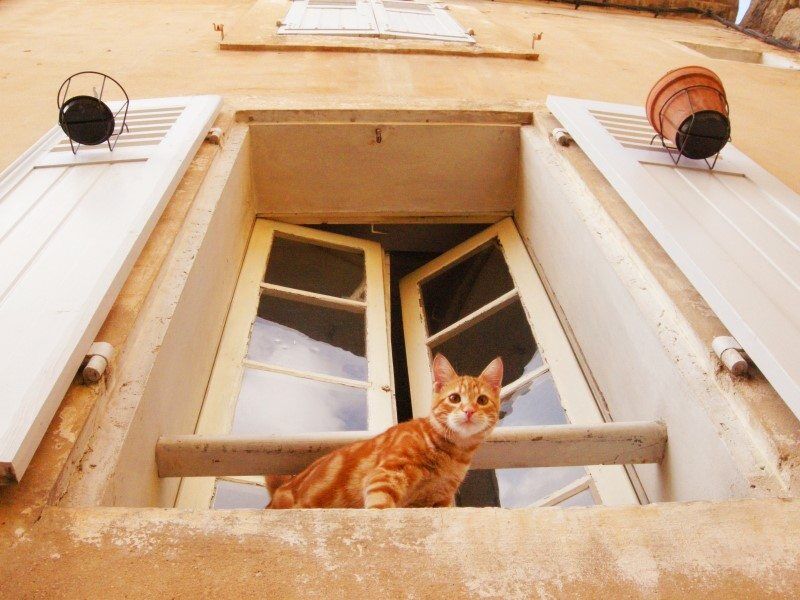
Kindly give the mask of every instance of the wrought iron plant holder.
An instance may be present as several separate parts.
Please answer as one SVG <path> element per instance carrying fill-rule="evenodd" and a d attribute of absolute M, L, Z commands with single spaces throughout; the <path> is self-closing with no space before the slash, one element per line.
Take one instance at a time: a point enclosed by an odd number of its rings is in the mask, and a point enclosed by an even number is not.
<path fill-rule="evenodd" d="M 104 143 L 108 145 L 109 151 L 113 151 L 121 134 L 128 131 L 127 118 L 130 101 L 127 93 L 118 81 L 106 74 L 95 71 L 82 71 L 72 75 L 63 82 L 57 94 L 57 103 L 59 110 L 59 125 L 69 139 L 72 154 L 76 154 L 81 145 L 96 146 Z M 93 86 L 94 95 L 78 95 L 68 98 L 69 89 L 74 79 L 85 76 L 95 76 L 100 78 L 99 91 Z M 106 91 L 106 85 L 109 81 L 117 87 L 124 98 L 119 108 L 114 113 L 107 103 L 103 101 L 103 96 Z"/>
<path fill-rule="evenodd" d="M 652 146 L 657 137 L 674 164 L 678 165 L 682 157 L 695 160 L 703 159 L 710 171 L 714 169 L 724 146 L 731 141 L 731 130 L 729 118 L 729 107 L 725 93 L 711 86 L 699 84 L 686 87 L 669 96 L 659 111 L 658 115 L 660 131 L 664 131 L 664 114 L 672 102 L 679 97 L 684 97 L 691 109 L 691 115 L 681 123 L 673 124 L 677 131 L 675 143 L 656 131 L 650 142 Z M 724 113 L 708 110 L 695 110 L 689 90 L 702 88 L 717 95 L 724 105 Z"/>

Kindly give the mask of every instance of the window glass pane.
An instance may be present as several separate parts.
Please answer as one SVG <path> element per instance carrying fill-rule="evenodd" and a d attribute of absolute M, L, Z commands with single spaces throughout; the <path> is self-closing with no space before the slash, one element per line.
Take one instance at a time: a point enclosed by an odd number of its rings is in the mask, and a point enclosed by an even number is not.
<path fill-rule="evenodd" d="M 230 433 L 241 435 L 282 434 L 340 431 L 362 431 L 367 429 L 367 395 L 364 389 L 322 382 L 276 373 L 246 368 L 244 374 Z"/>
<path fill-rule="evenodd" d="M 494 472 L 495 482 L 484 483 L 480 492 L 471 491 L 471 496 L 476 497 L 495 495 L 494 503 L 490 505 L 512 508 L 526 507 L 571 483 L 586 474 L 585 467 L 539 467 L 541 468 L 499 469 Z M 500 426 L 551 425 L 566 424 L 567 420 L 551 375 L 548 371 L 533 380 L 528 388 L 523 388 L 502 405 Z"/>
<path fill-rule="evenodd" d="M 248 348 L 248 359 L 298 370 L 361 380 L 367 379 L 365 315 L 327 307 L 310 305 L 301 302 L 262 295 Z"/>
<path fill-rule="evenodd" d="M 217 509 L 227 509 L 254 508 L 263 509 L 269 501 L 269 494 L 266 488 L 260 485 L 227 481 L 222 479 L 217 480 L 212 508 Z"/>
<path fill-rule="evenodd" d="M 539 468 L 515 469 L 500 469 L 496 471 L 498 483 L 500 506 L 508 508 L 517 508 L 529 506 L 547 496 L 586 475 L 585 467 L 541 467 Z"/>
<path fill-rule="evenodd" d="M 436 333 L 513 289 L 514 285 L 498 242 L 494 240 L 478 252 L 432 277 L 421 285 L 421 290 L 429 335 Z"/>
<path fill-rule="evenodd" d="M 511 383 L 524 374 L 539 368 L 542 364 L 542 359 L 520 301 L 518 300 L 508 306 L 446 341 L 430 348 L 433 353 L 441 352 L 447 357 L 457 372 L 461 374 L 478 375 L 496 356 L 501 356 L 504 363 L 504 385 Z"/>
<path fill-rule="evenodd" d="M 363 251 L 328 247 L 282 237 L 277 233 L 271 246 L 265 278 L 265 282 L 283 286 L 333 296 L 361 300 L 365 299 L 365 263 Z"/>
<path fill-rule="evenodd" d="M 587 506 L 594 506 L 595 502 L 590 490 L 584 490 L 584 491 L 556 505 L 562 507 Z"/>
<path fill-rule="evenodd" d="M 519 390 L 508 400 L 502 404 L 500 426 L 551 425 L 567 424 L 567 419 L 552 377 L 551 372 L 546 372 L 536 378 L 526 387 Z"/>

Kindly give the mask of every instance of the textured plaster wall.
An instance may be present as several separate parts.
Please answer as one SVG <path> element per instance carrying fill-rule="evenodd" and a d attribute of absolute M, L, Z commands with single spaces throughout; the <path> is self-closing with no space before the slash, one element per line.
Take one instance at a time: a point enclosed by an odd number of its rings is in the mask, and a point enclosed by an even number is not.
<path fill-rule="evenodd" d="M 797 596 L 797 504 L 777 501 L 659 506 L 642 509 L 552 510 L 508 513 L 500 511 L 416 511 L 385 516 L 310 512 L 299 514 L 191 514 L 172 511 L 45 508 L 63 497 L 71 464 L 91 471 L 97 463 L 79 460 L 107 397 L 105 384 L 86 388 L 75 382 L 21 485 L 0 489 L 0 597 L 102 597 L 225 592 L 232 595 L 279 590 L 289 597 L 310 591 L 322 596 L 337 588 L 355 594 L 382 589 L 387 596 L 410 589 L 418 595 L 526 596 L 536 593 L 577 597 L 613 592 L 631 596 L 684 596 L 691 591 L 728 598 L 740 594 Z M 108 71 L 124 83 L 133 98 L 221 92 L 230 104 L 254 102 L 265 108 L 384 107 L 393 108 L 535 108 L 551 93 L 630 103 L 642 102 L 651 83 L 666 69 L 697 62 L 715 69 L 725 82 L 733 110 L 735 144 L 799 192 L 795 142 L 800 134 L 800 121 L 793 117 L 800 86 L 796 73 L 758 66 L 695 57 L 671 43 L 671 39 L 767 50 L 762 44 L 706 21 L 662 18 L 538 3 L 454 1 L 479 37 L 481 21 L 504 28 L 516 44 L 527 43 L 533 32 L 544 31 L 539 62 L 473 57 L 297 52 L 221 51 L 211 22 L 231 24 L 246 14 L 251 1 L 46 2 L 42 0 L 12 0 L 0 3 L 0 112 L 3 116 L 0 166 L 6 165 L 55 123 L 55 92 L 69 73 L 88 68 Z M 194 208 L 195 194 L 217 149 L 205 145 L 169 206 L 103 329 L 105 334 L 124 344 L 172 245 Z"/>
<path fill-rule="evenodd" d="M 480 44 L 482 30 L 502 28 L 510 45 L 529 46 L 533 32 L 545 33 L 536 45 L 539 61 L 508 60 L 491 58 L 377 54 L 373 53 L 219 51 L 219 34 L 212 31 L 212 23 L 223 23 L 229 30 L 247 14 L 252 0 L 176 0 L 127 3 L 100 0 L 57 3 L 40 0 L 7 0 L 0 5 L 0 114 L 4 115 L 3 139 L 0 143 L 0 165 L 6 165 L 55 123 L 55 95 L 60 81 L 73 72 L 88 68 L 106 70 L 121 80 L 133 97 L 213 93 L 244 97 L 260 97 L 278 106 L 311 107 L 336 106 L 346 102 L 370 103 L 374 106 L 406 106 L 423 101 L 440 106 L 543 102 L 548 93 L 600 99 L 615 102 L 643 103 L 648 90 L 664 70 L 696 62 L 715 69 L 726 83 L 733 116 L 733 134 L 736 144 L 793 188 L 800 191 L 800 177 L 795 158 L 800 122 L 789 117 L 800 93 L 800 82 L 794 72 L 696 56 L 670 43 L 675 39 L 763 50 L 770 47 L 714 23 L 696 18 L 676 19 L 634 13 L 529 2 L 522 3 L 457 0 L 450 2 L 465 26 L 474 28 Z"/>
<path fill-rule="evenodd" d="M 506 600 L 521 598 L 651 598 L 672 599 L 796 598 L 800 592 L 800 501 L 761 500 L 720 503 L 664 504 L 641 508 L 619 507 L 522 510 L 480 509 L 403 509 L 383 511 L 225 511 L 205 512 L 147 509 L 48 509 L 34 529 L 14 537 L 10 552 L 0 557 L 0 597 L 117 598 L 476 598 Z"/>

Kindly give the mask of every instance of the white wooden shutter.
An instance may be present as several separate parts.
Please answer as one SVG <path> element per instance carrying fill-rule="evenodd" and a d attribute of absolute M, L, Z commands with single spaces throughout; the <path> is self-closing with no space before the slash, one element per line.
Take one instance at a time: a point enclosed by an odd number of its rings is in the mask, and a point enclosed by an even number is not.
<path fill-rule="evenodd" d="M 546 104 L 698 290 L 796 415 L 800 416 L 800 202 L 799 196 L 730 144 L 725 147 L 713 172 L 704 162 L 681 159 L 677 167 L 663 148 L 648 145 L 653 134 L 642 107 L 613 104 L 550 96 Z"/>
<path fill-rule="evenodd" d="M 313 34 L 336 35 L 378 35 L 378 30 L 370 3 L 365 0 L 293 0 L 287 14 L 278 30 L 278 34 Z"/>
<path fill-rule="evenodd" d="M 414 38 L 447 41 L 454 41 L 474 43 L 474 38 L 468 34 L 448 12 L 445 8 L 437 4 L 425 4 L 403 0 L 375 0 L 373 4 L 376 19 L 382 37 Z"/>
<path fill-rule="evenodd" d="M 0 481 L 17 481 L 23 474 L 59 404 L 140 251 L 219 110 L 221 99 L 216 95 L 131 101 L 127 119 L 131 131 L 122 135 L 112 153 L 107 146 L 83 147 L 74 156 L 62 131 L 57 126 L 0 175 Z"/>

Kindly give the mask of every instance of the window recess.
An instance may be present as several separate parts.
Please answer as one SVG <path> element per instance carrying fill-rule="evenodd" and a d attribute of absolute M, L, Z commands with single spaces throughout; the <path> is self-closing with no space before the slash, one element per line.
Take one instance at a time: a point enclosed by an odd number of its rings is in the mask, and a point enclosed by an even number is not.
<path fill-rule="evenodd" d="M 474 43 L 474 38 L 460 26 L 443 5 L 405 0 L 293 0 L 287 14 L 278 29 L 278 34 L 331 35 L 350 35 L 389 38 L 410 38 Z"/>
<path fill-rule="evenodd" d="M 228 317 L 196 434 L 162 437 L 155 448 L 160 477 L 183 477 L 177 505 L 181 507 L 234 507 L 235 503 L 264 501 L 263 473 L 295 474 L 329 451 L 354 441 L 368 439 L 395 422 L 388 329 L 390 308 L 383 250 L 377 242 L 258 219 Z M 414 417 L 426 415 L 431 393 L 430 349 L 442 349 L 461 371 L 477 373 L 497 354 L 504 355 L 508 378 L 502 392 L 507 401 L 502 422 L 476 456 L 463 491 L 464 504 L 479 505 L 493 486 L 499 493 L 493 505 L 517 507 L 544 503 L 635 503 L 637 499 L 621 465 L 662 460 L 667 432 L 660 423 L 604 423 L 511 219 L 506 219 L 464 242 L 401 280 L 402 321 L 405 329 Z M 274 301 L 298 303 L 286 310 Z M 334 423 L 327 415 L 341 408 Z"/>
<path fill-rule="evenodd" d="M 730 143 L 722 151 L 715 169 L 709 170 L 704 161 L 681 160 L 677 166 L 657 141 L 650 145 L 653 134 L 642 107 L 550 96 L 546 104 L 699 292 L 795 414 L 800 416 L 800 356 L 795 345 L 800 336 L 800 209 L 800 197 Z"/>

